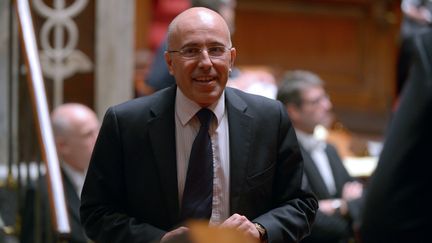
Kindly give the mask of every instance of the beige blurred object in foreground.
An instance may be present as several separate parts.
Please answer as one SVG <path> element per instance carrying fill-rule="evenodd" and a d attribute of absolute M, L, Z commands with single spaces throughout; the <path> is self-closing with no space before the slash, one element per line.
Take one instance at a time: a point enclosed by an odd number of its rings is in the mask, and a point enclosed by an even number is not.
<path fill-rule="evenodd" d="M 341 155 L 345 167 L 350 175 L 357 178 L 367 178 L 371 176 L 377 165 L 380 152 L 382 148 L 382 142 L 378 141 L 368 140 L 352 134 L 339 123 L 332 129 L 328 130 L 322 126 L 317 126 L 314 131 L 314 136 L 320 139 L 325 140 L 336 146 Z"/>
<path fill-rule="evenodd" d="M 193 221 L 188 224 L 190 231 L 190 236 L 193 243 L 259 243 L 259 241 L 251 237 L 247 236 L 241 232 L 235 229 L 229 228 L 223 228 L 215 226 L 211 226 L 209 227 L 207 222 L 197 221 Z"/>

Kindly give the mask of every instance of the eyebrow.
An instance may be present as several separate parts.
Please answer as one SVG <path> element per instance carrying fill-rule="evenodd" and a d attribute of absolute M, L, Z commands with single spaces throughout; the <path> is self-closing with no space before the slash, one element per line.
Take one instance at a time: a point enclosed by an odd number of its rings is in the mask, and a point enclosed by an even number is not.
<path fill-rule="evenodd" d="M 225 44 L 217 41 L 213 41 L 213 42 L 201 44 L 201 43 L 192 42 L 190 43 L 186 43 L 185 45 L 181 46 L 181 48 L 190 47 L 194 47 L 211 46 L 226 46 Z"/>

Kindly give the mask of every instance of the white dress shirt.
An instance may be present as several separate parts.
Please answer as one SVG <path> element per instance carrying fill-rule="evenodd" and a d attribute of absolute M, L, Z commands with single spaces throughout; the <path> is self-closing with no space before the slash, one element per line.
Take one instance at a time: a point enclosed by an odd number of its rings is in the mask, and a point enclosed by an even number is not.
<path fill-rule="evenodd" d="M 86 173 L 83 173 L 75 169 L 68 164 L 66 162 L 62 161 L 61 166 L 64 172 L 71 182 L 79 198 L 80 198 L 81 194 L 85 179 Z"/>
<path fill-rule="evenodd" d="M 213 119 L 210 128 L 210 135 L 212 143 L 214 172 L 213 185 L 213 189 L 212 212 L 210 222 L 212 225 L 221 223 L 230 216 L 229 213 L 229 171 L 229 134 L 227 113 L 225 107 L 225 95 L 223 93 L 218 101 L 207 108 L 213 111 L 215 119 Z M 177 171 L 178 187 L 179 200 L 181 209 L 181 203 L 186 180 L 187 169 L 189 161 L 189 157 L 193 142 L 200 128 L 200 123 L 198 119 L 195 115 L 201 108 L 200 106 L 188 98 L 177 88 L 175 107 L 176 143 Z"/>
<path fill-rule="evenodd" d="M 331 195 L 336 195 L 336 188 L 334 178 L 329 161 L 328 157 L 325 151 L 327 145 L 325 141 L 318 139 L 311 134 L 308 134 L 297 129 L 296 130 L 296 134 L 299 142 L 303 147 L 311 156 L 314 162 L 317 167 L 319 172 L 325 183 L 328 190 Z"/>

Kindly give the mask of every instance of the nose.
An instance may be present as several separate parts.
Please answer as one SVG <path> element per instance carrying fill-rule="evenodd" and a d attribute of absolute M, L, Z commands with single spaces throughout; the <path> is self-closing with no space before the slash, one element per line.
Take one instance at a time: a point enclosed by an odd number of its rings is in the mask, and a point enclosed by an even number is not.
<path fill-rule="evenodd" d="M 213 64 L 212 65 L 212 61 L 209 55 L 207 50 L 205 49 L 201 51 L 201 55 L 199 57 L 199 67 L 206 69 L 210 68 Z"/>

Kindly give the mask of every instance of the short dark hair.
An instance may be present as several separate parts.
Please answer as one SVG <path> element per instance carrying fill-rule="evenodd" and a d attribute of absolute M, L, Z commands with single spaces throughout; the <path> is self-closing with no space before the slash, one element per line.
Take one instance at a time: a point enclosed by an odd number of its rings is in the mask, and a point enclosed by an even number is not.
<path fill-rule="evenodd" d="M 284 74 L 279 86 L 277 96 L 277 100 L 281 101 L 285 105 L 290 104 L 294 104 L 297 106 L 302 106 L 302 101 L 301 92 L 306 89 L 313 86 L 322 86 L 324 82 L 323 82 L 319 76 L 312 72 L 303 70 L 294 70 L 292 71 L 288 71 Z"/>

